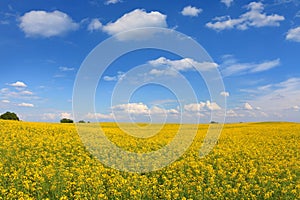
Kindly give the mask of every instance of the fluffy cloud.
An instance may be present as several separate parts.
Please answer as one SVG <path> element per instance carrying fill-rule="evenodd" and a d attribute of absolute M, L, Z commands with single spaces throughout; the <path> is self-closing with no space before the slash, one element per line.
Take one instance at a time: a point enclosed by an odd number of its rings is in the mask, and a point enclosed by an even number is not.
<path fill-rule="evenodd" d="M 221 0 L 221 3 L 223 3 L 228 7 L 230 7 L 233 1 L 234 0 Z"/>
<path fill-rule="evenodd" d="M 187 111 L 192 112 L 198 112 L 202 110 L 206 105 L 206 103 L 202 102 L 198 103 L 196 103 L 184 105 L 184 109 Z"/>
<path fill-rule="evenodd" d="M 19 104 L 18 105 L 18 106 L 23 107 L 34 107 L 34 105 L 30 103 L 21 103 Z"/>
<path fill-rule="evenodd" d="M 190 58 L 184 58 L 180 60 L 170 60 L 164 57 L 161 57 L 155 60 L 152 60 L 148 62 L 149 64 L 155 67 L 163 65 L 164 66 L 169 67 L 178 71 L 187 71 L 192 70 L 195 68 L 198 70 L 209 70 L 217 67 L 219 66 L 215 63 L 209 62 L 198 62 Z"/>
<path fill-rule="evenodd" d="M 224 66 L 225 68 L 221 71 L 224 76 L 239 75 L 244 74 L 255 73 L 269 70 L 280 65 L 280 59 L 276 59 L 274 60 L 261 62 L 259 63 L 238 63 L 235 61 L 231 61 L 229 64 L 225 62 Z"/>
<path fill-rule="evenodd" d="M 94 18 L 96 19 L 92 19 L 88 26 L 87 30 L 91 32 L 95 31 L 98 31 L 102 29 L 102 23 L 98 20 L 100 19 Z"/>
<path fill-rule="evenodd" d="M 121 32 L 126 31 L 133 29 L 135 29 L 147 27 L 154 27 L 163 28 L 167 27 L 166 16 L 167 18 L 167 16 L 157 11 L 152 11 L 148 13 L 145 11 L 141 9 L 137 9 L 133 11 L 125 14 L 114 22 L 111 22 L 102 27 L 102 30 L 110 35 L 114 35 Z M 155 33 L 148 32 L 141 30 L 134 33 L 136 34 L 133 35 L 128 33 L 128 34 L 123 35 L 123 37 L 118 37 L 119 40 L 132 40 L 145 39 L 149 37 Z"/>
<path fill-rule="evenodd" d="M 116 105 L 112 107 L 113 111 L 119 115 L 118 117 L 120 117 L 120 115 L 124 115 L 125 116 L 126 114 L 141 115 L 147 116 L 152 115 L 165 115 L 169 114 L 171 115 L 175 115 L 179 114 L 179 111 L 175 109 L 167 109 L 156 106 L 152 106 L 150 109 L 148 106 L 141 102 L 137 103 L 132 103 L 122 104 Z"/>
<path fill-rule="evenodd" d="M 249 103 L 245 103 L 244 105 L 244 109 L 249 110 L 253 110 L 253 108 Z"/>
<path fill-rule="evenodd" d="M 149 114 L 149 110 L 148 106 L 140 102 L 141 103 L 135 103 L 121 104 L 113 106 L 112 109 L 117 112 L 121 111 L 124 112 L 131 114 Z"/>
<path fill-rule="evenodd" d="M 276 14 L 268 15 L 265 13 L 263 13 L 264 9 L 264 5 L 260 2 L 252 2 L 247 5 L 247 8 L 249 11 L 243 14 L 238 18 L 234 19 L 232 19 L 228 16 L 218 17 L 215 18 L 213 22 L 209 22 L 205 25 L 209 28 L 219 31 L 221 31 L 225 29 L 231 29 L 236 28 L 240 30 L 245 30 L 249 28 L 250 27 L 256 27 L 275 26 L 279 26 L 281 21 L 285 20 L 284 16 L 281 16 Z"/>
<path fill-rule="evenodd" d="M 8 100 L 3 100 L 0 102 L 5 103 L 10 103 L 10 101 Z"/>
<path fill-rule="evenodd" d="M 68 15 L 62 12 L 56 10 L 56 11 L 51 12 L 41 11 L 31 11 L 26 13 L 22 16 L 20 18 L 20 22 L 19 26 L 23 32 L 24 32 L 27 37 L 47 37 L 58 36 L 63 35 L 70 31 L 74 31 L 74 30 L 78 29 L 79 25 L 72 20 Z"/>
<path fill-rule="evenodd" d="M 225 97 L 229 97 L 229 92 L 226 92 L 224 91 L 220 93 L 220 95 Z"/>
<path fill-rule="evenodd" d="M 300 26 L 289 30 L 286 36 L 286 39 L 289 40 L 297 42 L 300 42 Z"/>
<path fill-rule="evenodd" d="M 71 113 L 63 112 L 64 113 L 60 113 L 59 117 L 60 115 L 60 118 L 66 118 L 70 119 L 72 116 L 72 114 Z"/>
<path fill-rule="evenodd" d="M 207 109 L 212 111 L 213 110 L 221 110 L 221 108 L 218 104 L 214 102 L 206 101 L 207 102 L 202 102 L 198 103 L 188 104 L 184 105 L 184 109 L 187 111 L 192 112 L 198 112 L 205 109 L 207 110 Z"/>
<path fill-rule="evenodd" d="M 24 88 L 28 86 L 23 82 L 19 81 L 14 82 L 16 83 L 7 84 L 14 87 L 23 87 Z"/>
<path fill-rule="evenodd" d="M 239 115 L 233 110 L 231 109 L 226 112 L 226 116 L 231 117 L 238 117 Z"/>
<path fill-rule="evenodd" d="M 200 8 L 198 8 L 190 6 L 186 6 L 186 8 L 185 6 L 181 12 L 182 15 L 185 16 L 193 16 L 191 17 L 198 16 L 202 11 L 202 9 Z"/>

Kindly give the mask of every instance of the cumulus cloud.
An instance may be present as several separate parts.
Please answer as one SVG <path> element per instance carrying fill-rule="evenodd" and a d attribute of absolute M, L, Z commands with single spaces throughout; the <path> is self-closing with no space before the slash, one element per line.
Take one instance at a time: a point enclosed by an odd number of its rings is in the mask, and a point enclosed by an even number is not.
<path fill-rule="evenodd" d="M 286 36 L 286 40 L 294 41 L 296 42 L 300 42 L 300 26 L 289 30 Z"/>
<path fill-rule="evenodd" d="M 122 104 L 116 105 L 112 107 L 113 110 L 118 112 L 119 111 L 125 111 L 126 113 L 133 114 L 149 114 L 149 110 L 148 106 L 144 104 L 141 102 L 137 103 L 132 103 Z"/>
<path fill-rule="evenodd" d="M 27 37 L 47 37 L 58 36 L 63 35 L 70 31 L 73 31 L 79 28 L 79 25 L 72 20 L 68 15 L 60 11 L 47 12 L 45 11 L 40 10 L 36 11 L 33 10 L 26 13 L 22 16 L 20 18 L 20 22 L 19 26 L 22 31 L 24 32 Z"/>
<path fill-rule="evenodd" d="M 60 112 L 60 116 L 59 114 L 60 118 L 66 118 L 70 119 L 72 116 L 72 114 L 71 113 L 63 112 L 61 114 Z"/>
<path fill-rule="evenodd" d="M 34 107 L 34 105 L 30 103 L 21 103 L 19 104 L 18 105 L 18 106 L 23 107 Z"/>
<path fill-rule="evenodd" d="M 94 18 L 96 19 L 92 19 L 88 26 L 87 30 L 91 32 L 95 31 L 98 31 L 102 29 L 102 23 L 98 20 L 100 19 Z"/>
<path fill-rule="evenodd" d="M 181 12 L 182 15 L 185 16 L 189 16 L 194 17 L 199 15 L 203 10 L 201 8 L 197 8 L 192 6 L 186 6 L 186 8 L 185 6 Z"/>
<path fill-rule="evenodd" d="M 237 117 L 240 116 L 236 113 L 237 112 L 231 109 L 226 112 L 226 116 L 231 117 Z"/>
<path fill-rule="evenodd" d="M 5 103 L 10 103 L 10 101 L 8 100 L 3 100 L 0 102 Z"/>
<path fill-rule="evenodd" d="M 228 7 L 230 7 L 233 1 L 234 0 L 221 0 L 221 3 L 223 3 Z"/>
<path fill-rule="evenodd" d="M 220 93 L 220 95 L 225 97 L 229 97 L 229 92 L 224 91 Z"/>
<path fill-rule="evenodd" d="M 113 111 L 118 114 L 118 116 L 119 118 L 121 114 L 122 115 L 126 116 L 126 114 L 141 115 L 145 116 L 156 115 L 175 115 L 179 114 L 179 111 L 178 110 L 173 108 L 169 109 L 162 108 L 158 106 L 153 106 L 150 108 L 145 104 L 141 102 L 137 103 L 132 103 L 122 104 L 116 105 L 112 107 Z"/>
<path fill-rule="evenodd" d="M 155 67 L 162 66 L 162 65 L 173 69 L 179 71 L 185 71 L 194 70 L 195 68 L 198 70 L 206 70 L 204 71 L 210 70 L 219 66 L 215 63 L 211 62 L 198 62 L 190 58 L 184 58 L 180 60 L 170 60 L 164 57 L 161 57 L 155 60 L 148 61 L 149 64 Z"/>
<path fill-rule="evenodd" d="M 247 8 L 249 11 L 241 15 L 237 18 L 232 20 L 230 16 L 217 17 L 211 22 L 209 22 L 205 25 L 209 28 L 213 29 L 217 31 L 221 31 L 227 29 L 231 29 L 235 28 L 239 30 L 245 30 L 251 27 L 256 27 L 275 26 L 279 26 L 281 21 L 285 20 L 284 16 L 281 16 L 276 14 L 268 15 L 265 13 L 263 13 L 264 9 L 264 5 L 260 2 L 252 2 L 247 5 Z"/>
<path fill-rule="evenodd" d="M 140 9 L 137 9 L 133 11 L 125 14 L 114 22 L 111 22 L 107 24 L 102 27 L 102 30 L 110 35 L 114 35 L 121 32 L 126 31 L 133 29 L 143 28 L 148 27 L 154 27 L 163 28 L 167 27 L 167 23 L 166 20 L 167 16 L 157 11 L 152 11 L 148 13 L 144 10 Z M 129 34 L 123 35 L 123 37 L 118 36 L 118 39 L 122 41 L 123 40 L 134 40 L 145 39 L 149 37 L 155 33 L 152 32 L 140 30 L 136 32 L 134 33 L 136 34 Z"/>
<path fill-rule="evenodd" d="M 253 110 L 253 108 L 249 103 L 245 103 L 244 105 L 244 109 L 249 110 Z"/>
<path fill-rule="evenodd" d="M 28 86 L 23 82 L 19 81 L 14 82 L 16 83 L 7 84 L 14 87 L 20 87 L 24 88 Z"/>
<path fill-rule="evenodd" d="M 184 109 L 187 111 L 192 112 L 197 112 L 201 111 L 205 109 L 207 110 L 207 109 L 212 111 L 215 110 L 220 110 L 221 108 L 218 104 L 214 102 L 207 101 L 205 102 L 196 103 L 188 104 L 184 105 Z"/>
<path fill-rule="evenodd" d="M 202 110 L 206 105 L 206 103 L 202 102 L 198 103 L 195 103 L 184 105 L 184 109 L 187 111 L 192 112 L 198 112 Z"/>

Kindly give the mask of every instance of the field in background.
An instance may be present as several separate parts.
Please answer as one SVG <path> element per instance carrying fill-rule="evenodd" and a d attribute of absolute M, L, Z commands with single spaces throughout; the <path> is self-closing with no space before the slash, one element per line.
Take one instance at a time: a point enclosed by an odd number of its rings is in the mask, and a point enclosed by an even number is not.
<path fill-rule="evenodd" d="M 225 125 L 218 143 L 209 155 L 201 159 L 198 155 L 202 142 L 207 130 L 208 125 L 199 125 L 198 133 L 192 145 L 185 154 L 172 164 L 162 170 L 143 174 L 121 172 L 104 166 L 88 152 L 82 144 L 73 124 L 59 124 L 0 121 L 0 199 L 118 199 L 248 199 L 300 199 L 300 124 L 292 123 L 251 123 L 229 124 Z M 157 150 L 171 141 L 179 125 L 166 124 L 161 132 L 149 139 L 138 139 L 126 135 L 112 123 L 103 124 L 108 137 L 117 145 L 129 151 L 142 152 Z"/>

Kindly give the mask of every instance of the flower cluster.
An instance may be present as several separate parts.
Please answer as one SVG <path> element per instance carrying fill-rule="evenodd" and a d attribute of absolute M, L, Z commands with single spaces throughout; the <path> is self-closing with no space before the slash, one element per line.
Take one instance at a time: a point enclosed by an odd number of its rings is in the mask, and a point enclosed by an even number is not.
<path fill-rule="evenodd" d="M 300 124 L 290 123 L 251 123 L 227 124 L 224 128 L 218 143 L 210 154 L 203 158 L 199 158 L 199 151 L 209 125 L 199 125 L 197 134 L 190 148 L 179 159 L 162 170 L 145 173 L 134 173 L 122 172 L 105 166 L 88 151 L 79 137 L 74 124 L 58 124 L 23 122 L 0 121 L 0 199 L 300 199 L 300 161 L 299 156 Z M 157 135 L 149 138 L 137 138 L 126 135 L 115 123 L 105 123 L 102 127 L 109 139 L 118 146 L 133 152 L 149 152 L 157 150 L 171 142 L 175 135 L 179 125 L 173 124 L 166 124 Z M 188 135 L 191 125 L 186 125 L 183 127 Z"/>

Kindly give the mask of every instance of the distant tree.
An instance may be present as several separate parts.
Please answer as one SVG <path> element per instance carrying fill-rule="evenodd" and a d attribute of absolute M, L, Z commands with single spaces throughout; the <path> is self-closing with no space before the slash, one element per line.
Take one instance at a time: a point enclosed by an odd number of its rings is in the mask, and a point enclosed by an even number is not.
<path fill-rule="evenodd" d="M 84 120 L 80 120 L 80 121 L 77 122 L 79 123 L 85 123 L 85 121 Z"/>
<path fill-rule="evenodd" d="M 218 124 L 218 122 L 214 121 L 209 122 L 212 124 Z"/>
<path fill-rule="evenodd" d="M 0 119 L 7 120 L 15 120 L 19 121 L 19 118 L 15 113 L 11 112 L 7 112 L 5 113 L 1 115 L 0 114 Z"/>
<path fill-rule="evenodd" d="M 64 118 L 60 120 L 60 123 L 73 123 L 73 120 L 65 118 Z"/>

